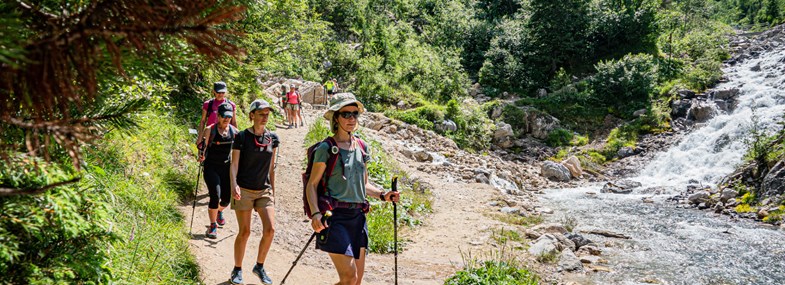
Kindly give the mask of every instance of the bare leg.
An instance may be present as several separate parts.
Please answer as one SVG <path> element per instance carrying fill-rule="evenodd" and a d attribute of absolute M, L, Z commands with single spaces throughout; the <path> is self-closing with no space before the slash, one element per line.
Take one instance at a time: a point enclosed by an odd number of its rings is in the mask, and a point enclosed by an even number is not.
<path fill-rule="evenodd" d="M 257 259 L 257 263 L 264 263 L 265 260 L 270 248 L 273 241 L 275 231 L 274 227 L 275 217 L 275 212 L 274 207 L 270 206 L 268 207 L 260 208 L 256 208 L 262 221 L 263 227 L 263 235 L 260 241 Z"/>
<path fill-rule="evenodd" d="M 356 285 L 361 285 L 363 280 L 364 274 L 365 262 L 366 252 L 366 248 L 360 248 L 360 257 L 359 259 L 355 259 L 355 263 L 357 270 L 357 280 L 355 284 Z"/>
<path fill-rule="evenodd" d="M 223 211 L 226 207 L 219 205 L 220 206 L 216 209 L 209 209 L 208 207 L 208 213 L 210 221 L 211 224 L 217 222 L 217 215 L 219 211 Z"/>
<path fill-rule="evenodd" d="M 250 235 L 250 229 L 252 210 L 235 210 L 238 222 L 239 230 L 235 240 L 234 247 L 234 267 L 241 267 L 244 256 L 246 245 Z"/>
<path fill-rule="evenodd" d="M 340 280 L 338 285 L 355 285 L 358 280 L 357 273 L 357 268 L 353 257 L 340 254 L 328 253 L 333 262 L 339 275 Z"/>

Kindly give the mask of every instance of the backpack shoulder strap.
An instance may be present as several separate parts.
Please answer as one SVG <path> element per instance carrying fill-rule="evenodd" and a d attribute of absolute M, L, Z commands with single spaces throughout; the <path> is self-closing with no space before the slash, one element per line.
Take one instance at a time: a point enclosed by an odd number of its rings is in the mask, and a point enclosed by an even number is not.
<path fill-rule="evenodd" d="M 208 119 L 211 114 L 213 109 L 212 107 L 215 99 L 213 98 L 208 101 L 208 104 L 206 112 Z"/>
<path fill-rule="evenodd" d="M 210 134 L 208 137 L 207 143 L 206 146 L 209 147 L 213 144 L 215 136 L 216 136 L 217 132 L 217 124 L 214 124 L 209 126 L 210 130 Z"/>
<path fill-rule="evenodd" d="M 331 136 L 322 141 L 328 144 L 328 159 L 326 164 L 325 177 L 322 182 L 326 189 L 327 182 L 334 170 L 340 155 L 340 151 L 337 153 L 333 153 L 334 146 L 337 149 L 337 142 Z"/>

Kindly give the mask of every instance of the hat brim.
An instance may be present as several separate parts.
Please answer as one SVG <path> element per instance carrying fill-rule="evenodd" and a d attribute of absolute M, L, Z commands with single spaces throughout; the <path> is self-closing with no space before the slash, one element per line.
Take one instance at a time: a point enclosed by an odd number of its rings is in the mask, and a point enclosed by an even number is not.
<path fill-rule="evenodd" d="M 230 118 L 233 117 L 233 112 L 231 111 L 227 111 L 219 115 L 223 118 L 228 118 L 226 117 Z"/>
<path fill-rule="evenodd" d="M 364 113 L 365 111 L 364 107 L 362 103 L 356 100 L 351 100 L 353 101 L 342 102 L 341 104 L 337 105 L 330 106 L 330 107 L 325 113 L 323 117 L 328 120 L 332 120 L 334 113 L 341 109 L 341 108 L 345 107 L 349 105 L 356 104 L 359 110 L 358 110 L 360 114 Z"/>
<path fill-rule="evenodd" d="M 225 93 L 227 92 L 227 88 L 225 86 L 224 88 L 214 89 L 214 92 L 219 93 Z"/>

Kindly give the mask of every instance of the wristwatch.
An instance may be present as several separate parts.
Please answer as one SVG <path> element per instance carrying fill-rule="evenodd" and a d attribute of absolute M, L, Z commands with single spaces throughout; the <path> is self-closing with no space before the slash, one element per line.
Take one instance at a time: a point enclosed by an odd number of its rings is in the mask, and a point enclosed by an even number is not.
<path fill-rule="evenodd" d="M 379 197 L 381 201 L 387 201 L 384 199 L 386 199 L 385 197 L 387 193 L 388 192 L 383 191 L 381 192 L 380 193 Z"/>

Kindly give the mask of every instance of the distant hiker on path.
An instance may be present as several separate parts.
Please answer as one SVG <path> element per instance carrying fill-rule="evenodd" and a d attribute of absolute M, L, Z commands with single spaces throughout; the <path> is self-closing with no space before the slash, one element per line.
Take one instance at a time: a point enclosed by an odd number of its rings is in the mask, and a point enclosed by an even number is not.
<path fill-rule="evenodd" d="M 229 123 L 234 120 L 234 109 L 232 105 L 226 102 L 218 106 L 217 114 L 219 118 L 217 123 L 208 126 L 203 130 L 201 135 L 200 154 L 199 161 L 204 163 L 203 171 L 204 181 L 208 188 L 209 195 L 208 212 L 210 223 L 206 236 L 213 239 L 217 238 L 217 230 L 218 226 L 224 226 L 225 222 L 223 211 L 230 203 L 232 190 L 229 177 L 230 175 L 230 156 L 232 144 L 234 140 L 234 136 L 240 131 Z"/>
<path fill-rule="evenodd" d="M 398 201 L 400 195 L 396 192 L 385 192 L 369 183 L 366 164 L 370 159 L 366 144 L 351 134 L 357 129 L 359 116 L 364 110 L 363 105 L 350 93 L 338 93 L 331 99 L 329 110 L 323 115 L 330 123 L 333 140 L 326 140 L 314 149 L 312 169 L 306 187 L 306 193 L 311 215 L 311 226 L 317 234 L 317 248 L 328 253 L 338 273 L 341 285 L 350 285 L 361 284 L 363 279 L 368 241 L 366 214 L 369 208 L 367 197 L 374 197 L 386 201 Z M 332 216 L 328 218 L 325 225 L 321 222 L 323 214 L 317 205 L 317 186 L 324 177 L 328 166 L 326 162 L 330 159 L 331 155 L 338 155 L 338 157 L 327 183 L 326 196 L 333 206 Z"/>
<path fill-rule="evenodd" d="M 286 107 L 287 102 L 286 104 L 287 99 L 288 89 L 286 84 L 281 84 L 281 93 L 279 97 L 280 106 L 284 111 L 284 116 L 286 116 L 286 119 L 288 123 L 288 113 L 289 113 Z"/>
<path fill-rule="evenodd" d="M 213 98 L 204 102 L 202 109 L 202 115 L 199 124 L 199 128 L 196 130 L 203 130 L 206 125 L 213 125 L 218 121 L 218 117 L 216 114 L 218 107 L 227 101 L 235 111 L 237 105 L 226 98 L 227 94 L 227 86 L 225 82 L 219 81 L 214 83 L 213 90 Z M 237 125 L 235 117 L 235 112 L 233 111 L 233 114 L 231 124 L 236 127 Z"/>
<path fill-rule="evenodd" d="M 299 105 L 301 101 L 301 98 L 296 86 L 292 84 L 289 91 L 286 96 L 286 107 L 288 126 L 290 129 L 294 124 L 294 127 L 297 127 L 297 115 L 299 111 Z"/>
<path fill-rule="evenodd" d="M 334 93 L 335 94 L 338 89 L 338 85 L 336 80 L 337 79 L 333 78 L 331 79 L 326 81 L 323 85 L 328 95 L 328 100 L 332 100 L 331 99 Z"/>
<path fill-rule="evenodd" d="M 273 240 L 275 219 L 274 214 L 275 174 L 274 169 L 275 157 L 280 141 L 276 134 L 266 129 L 266 124 L 272 108 L 266 101 L 257 99 L 250 104 L 250 116 L 253 126 L 239 133 L 236 137 L 232 148 L 231 171 L 230 178 L 233 191 L 233 199 L 231 205 L 236 214 L 239 228 L 234 245 L 234 268 L 231 273 L 230 282 L 234 284 L 239 284 L 243 283 L 242 273 L 241 269 L 247 243 L 251 233 L 252 210 L 256 210 L 261 219 L 263 227 L 263 233 L 260 243 L 256 263 L 252 271 L 265 284 L 272 284 L 272 280 L 266 273 L 263 265 Z"/>

